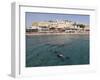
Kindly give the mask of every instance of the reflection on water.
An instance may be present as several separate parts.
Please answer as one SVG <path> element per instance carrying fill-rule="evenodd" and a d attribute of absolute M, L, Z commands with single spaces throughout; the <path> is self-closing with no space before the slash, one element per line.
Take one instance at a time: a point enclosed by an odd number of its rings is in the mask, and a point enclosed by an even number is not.
<path fill-rule="evenodd" d="M 85 64 L 89 64 L 89 35 L 78 35 L 73 34 L 69 35 L 36 35 L 26 36 L 26 67 L 44 66 L 49 66 L 66 65 L 74 65 Z"/>

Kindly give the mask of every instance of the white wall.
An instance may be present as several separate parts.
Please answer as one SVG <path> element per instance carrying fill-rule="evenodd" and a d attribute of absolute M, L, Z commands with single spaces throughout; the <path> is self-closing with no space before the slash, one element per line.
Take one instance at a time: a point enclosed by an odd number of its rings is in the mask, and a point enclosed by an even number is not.
<path fill-rule="evenodd" d="M 93 53 L 98 53 L 97 57 L 98 61 L 97 68 L 97 72 L 95 73 L 88 73 L 84 74 L 86 73 L 74 74 L 67 74 L 59 76 L 55 75 L 57 76 L 53 76 L 37 77 L 25 78 L 17 79 L 19 80 L 23 79 L 21 80 L 100 80 L 99 74 L 100 72 L 100 57 L 99 59 L 100 55 L 99 47 L 100 43 L 100 22 L 99 24 L 100 18 L 100 7 L 99 3 L 100 4 L 99 0 L 25 0 L 28 1 L 32 1 L 32 2 L 34 1 L 34 5 L 36 3 L 43 4 L 41 3 L 54 4 L 62 4 L 60 5 L 64 4 L 79 5 L 86 5 L 87 7 L 90 6 L 96 6 L 98 10 L 97 15 L 97 22 L 96 31 L 97 29 L 95 42 L 97 47 L 97 50 Z M 10 70 L 11 61 L 10 63 L 11 59 L 11 2 L 14 1 L 26 1 L 24 0 L 1 0 L 0 3 L 0 80 L 13 80 L 13 78 L 9 76 L 11 68 Z"/>

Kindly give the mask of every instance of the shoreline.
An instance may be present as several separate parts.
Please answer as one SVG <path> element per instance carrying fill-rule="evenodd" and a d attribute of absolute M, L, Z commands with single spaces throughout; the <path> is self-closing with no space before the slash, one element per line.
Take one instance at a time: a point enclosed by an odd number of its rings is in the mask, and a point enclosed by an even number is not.
<path fill-rule="evenodd" d="M 89 32 L 77 33 L 64 33 L 66 32 L 62 33 L 38 33 L 40 32 L 36 33 L 34 32 L 32 33 L 26 33 L 25 35 L 29 36 L 34 35 L 71 35 L 69 34 L 74 35 L 89 35 Z"/>

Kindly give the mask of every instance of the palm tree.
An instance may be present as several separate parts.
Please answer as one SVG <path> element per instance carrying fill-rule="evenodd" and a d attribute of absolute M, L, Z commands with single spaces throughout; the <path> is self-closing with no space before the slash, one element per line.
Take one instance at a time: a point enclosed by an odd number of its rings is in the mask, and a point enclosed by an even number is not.
<path fill-rule="evenodd" d="M 84 31 L 85 25 L 81 24 L 79 25 L 81 29 L 82 28 Z"/>
<path fill-rule="evenodd" d="M 76 22 L 73 23 L 74 29 L 76 25 L 77 26 Z"/>

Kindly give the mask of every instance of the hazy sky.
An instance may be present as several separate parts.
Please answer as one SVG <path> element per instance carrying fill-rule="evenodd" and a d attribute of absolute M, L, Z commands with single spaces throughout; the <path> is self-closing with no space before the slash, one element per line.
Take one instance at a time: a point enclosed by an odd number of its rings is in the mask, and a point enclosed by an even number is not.
<path fill-rule="evenodd" d="M 77 23 L 89 24 L 90 18 L 90 16 L 88 15 L 80 15 L 76 14 L 78 15 L 74 14 L 67 14 L 53 13 L 38 13 L 34 12 L 36 13 L 32 12 L 26 12 L 25 15 L 25 22 L 26 20 L 25 24 L 26 22 L 26 27 L 30 27 L 32 24 L 32 22 L 37 21 L 45 21 L 54 20 L 52 21 L 59 20 L 68 20 L 73 21 Z"/>

